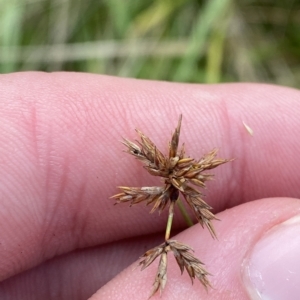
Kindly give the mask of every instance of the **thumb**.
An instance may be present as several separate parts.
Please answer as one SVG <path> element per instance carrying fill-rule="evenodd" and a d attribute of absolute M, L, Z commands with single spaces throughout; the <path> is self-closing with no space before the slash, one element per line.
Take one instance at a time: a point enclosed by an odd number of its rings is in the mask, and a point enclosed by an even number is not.
<path fill-rule="evenodd" d="M 206 291 L 200 283 L 195 281 L 192 285 L 186 272 L 181 277 L 179 268 L 171 254 L 168 255 L 168 281 L 161 299 L 242 299 L 299 299 L 300 289 L 299 281 L 300 261 L 299 257 L 300 241 L 300 204 L 299 200 L 288 198 L 269 198 L 241 205 L 225 211 L 216 215 L 222 222 L 215 222 L 216 231 L 218 235 L 218 240 L 212 240 L 207 231 L 201 230 L 200 226 L 196 225 L 173 238 L 188 245 L 195 249 L 195 256 L 205 263 L 206 268 L 212 275 L 210 279 L 213 289 Z M 159 258 L 152 265 L 142 272 L 132 266 L 126 269 L 91 297 L 90 300 L 105 299 L 148 299 L 155 277 Z M 152 299 L 160 299 L 158 292 Z"/>

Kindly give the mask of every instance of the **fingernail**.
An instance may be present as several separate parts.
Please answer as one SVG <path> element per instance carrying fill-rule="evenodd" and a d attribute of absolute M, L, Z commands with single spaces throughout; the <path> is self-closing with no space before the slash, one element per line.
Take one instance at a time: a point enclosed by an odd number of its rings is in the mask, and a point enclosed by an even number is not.
<path fill-rule="evenodd" d="M 262 236 L 260 240 L 256 243 L 254 247 L 248 254 L 243 263 L 242 269 L 243 273 L 243 280 L 251 300 L 263 299 L 264 300 L 283 300 L 287 299 L 289 300 L 300 299 L 300 216 L 296 216 L 282 223 L 275 226 Z"/>

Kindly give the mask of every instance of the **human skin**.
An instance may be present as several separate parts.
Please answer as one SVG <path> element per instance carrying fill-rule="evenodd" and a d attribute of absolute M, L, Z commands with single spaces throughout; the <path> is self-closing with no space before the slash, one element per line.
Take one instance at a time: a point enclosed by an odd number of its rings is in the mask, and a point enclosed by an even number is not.
<path fill-rule="evenodd" d="M 197 159 L 214 148 L 219 148 L 218 157 L 236 159 L 213 170 L 216 179 L 207 184 L 205 200 L 211 205 L 220 220 L 214 223 L 219 240 L 213 240 L 206 229 L 197 224 L 187 230 L 178 210 L 175 215 L 174 230 L 181 233 L 173 238 L 191 246 L 208 271 L 214 275 L 210 278 L 214 289 L 205 290 L 197 280 L 192 285 L 186 273 L 182 277 L 175 261 L 170 257 L 168 269 L 168 283 L 161 299 L 249 299 L 243 277 L 243 265 L 248 254 L 260 238 L 271 228 L 300 213 L 299 195 L 300 169 L 299 149 L 300 145 L 300 93 L 295 89 L 259 84 L 196 85 L 127 79 L 87 74 L 26 72 L 0 76 L 0 281 L 0 299 L 107 299 L 145 299 L 149 296 L 156 272 L 157 262 L 142 272 L 134 268 L 138 263 L 128 266 L 147 250 L 163 242 L 167 214 L 149 213 L 151 208 L 142 204 L 131 207 L 127 204 L 114 205 L 109 197 L 117 193 L 117 186 L 151 186 L 160 184 L 159 180 L 150 176 L 134 158 L 125 153 L 120 141 L 123 136 L 134 140 L 136 127 L 150 137 L 163 152 L 167 152 L 167 144 L 178 121 L 179 114 L 183 114 L 180 143 L 185 142 L 186 154 Z M 246 130 L 243 121 L 254 130 L 253 136 Z M 159 293 L 152 298 L 159 299 Z"/>

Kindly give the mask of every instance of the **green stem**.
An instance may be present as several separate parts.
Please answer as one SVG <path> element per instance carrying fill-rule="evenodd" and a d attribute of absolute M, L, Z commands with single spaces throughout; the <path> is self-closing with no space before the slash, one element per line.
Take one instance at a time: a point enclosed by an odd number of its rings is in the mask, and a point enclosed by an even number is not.
<path fill-rule="evenodd" d="M 185 208 L 185 207 L 180 199 L 178 199 L 177 202 L 177 204 L 182 215 L 187 225 L 190 227 L 194 225 L 190 217 Z"/>

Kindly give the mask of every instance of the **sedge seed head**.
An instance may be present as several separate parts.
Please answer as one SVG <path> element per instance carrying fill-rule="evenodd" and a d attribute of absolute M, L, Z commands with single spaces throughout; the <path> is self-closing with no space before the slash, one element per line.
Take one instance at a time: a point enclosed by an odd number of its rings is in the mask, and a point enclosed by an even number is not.
<path fill-rule="evenodd" d="M 209 274 L 200 260 L 194 256 L 192 248 L 175 240 L 169 239 L 171 225 L 173 217 L 173 211 L 175 202 L 179 199 L 180 193 L 194 213 L 198 221 L 202 227 L 206 226 L 214 239 L 216 234 L 211 220 L 217 219 L 211 211 L 211 207 L 203 200 L 203 196 L 198 188 L 205 188 L 207 181 L 212 179 L 213 175 L 205 172 L 230 161 L 229 159 L 216 158 L 217 150 L 214 149 L 199 159 L 191 158 L 185 155 L 185 149 L 184 144 L 178 149 L 182 117 L 180 114 L 178 124 L 169 143 L 169 151 L 168 155 L 164 155 L 147 136 L 140 131 L 136 130 L 140 140 L 134 143 L 125 138 L 122 143 L 125 145 L 128 153 L 132 155 L 143 163 L 144 167 L 151 175 L 161 177 L 164 184 L 160 187 L 131 187 L 119 186 L 120 193 L 111 197 L 118 203 L 128 202 L 133 205 L 143 202 L 148 205 L 153 204 L 151 213 L 157 210 L 160 212 L 164 210 L 167 205 L 169 208 L 169 215 L 166 232 L 165 242 L 158 246 L 145 252 L 141 258 L 139 264 L 143 270 L 160 257 L 158 268 L 149 299 L 158 291 L 163 292 L 167 281 L 167 255 L 169 251 L 173 254 L 182 273 L 186 270 L 192 281 L 197 278 L 206 289 L 211 286 L 208 277 Z"/>
<path fill-rule="evenodd" d="M 185 155 L 185 149 L 184 144 L 178 149 L 182 117 L 180 114 L 178 124 L 169 143 L 169 152 L 168 156 L 164 155 L 148 137 L 140 131 L 136 130 L 140 140 L 134 143 L 125 138 L 122 143 L 128 148 L 126 152 L 132 155 L 143 163 L 144 167 L 151 175 L 162 177 L 164 184 L 162 187 L 119 187 L 121 192 L 111 197 L 116 200 L 117 203 L 128 202 L 132 205 L 142 202 L 148 204 L 153 204 L 152 213 L 156 210 L 160 212 L 173 201 L 178 200 L 178 194 L 182 195 L 188 205 L 194 213 L 201 226 L 206 226 L 213 237 L 217 237 L 211 220 L 217 219 L 211 211 L 211 207 L 202 199 L 203 195 L 198 188 L 206 188 L 206 181 L 211 180 L 214 176 L 205 172 L 213 169 L 229 161 L 228 159 L 216 158 L 217 153 L 217 149 L 214 149 L 199 159 L 191 158 Z"/>

